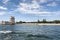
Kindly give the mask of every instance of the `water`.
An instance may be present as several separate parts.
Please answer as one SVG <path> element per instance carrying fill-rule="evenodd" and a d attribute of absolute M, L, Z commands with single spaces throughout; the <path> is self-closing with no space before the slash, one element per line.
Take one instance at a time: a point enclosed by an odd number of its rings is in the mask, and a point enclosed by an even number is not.
<path fill-rule="evenodd" d="M 23 25 L 20 24 L 16 24 L 18 25 L 0 25 L 0 31 L 6 32 L 7 31 L 13 31 L 10 33 L 0 33 L 0 40 L 60 40 L 60 26 L 55 25 L 51 26 L 53 25 L 48 26 L 44 25 L 27 25 L 21 24 Z"/>

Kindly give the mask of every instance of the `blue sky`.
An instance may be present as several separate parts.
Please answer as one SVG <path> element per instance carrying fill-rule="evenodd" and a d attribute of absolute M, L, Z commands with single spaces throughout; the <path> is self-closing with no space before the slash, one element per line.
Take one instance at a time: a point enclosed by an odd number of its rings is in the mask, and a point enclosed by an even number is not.
<path fill-rule="evenodd" d="M 39 19 L 40 20 L 44 19 L 51 20 L 60 20 L 60 0 L 0 0 L 0 21 L 4 20 L 5 22 L 5 20 L 8 21 L 9 21 L 10 16 L 14 16 L 16 19 L 16 21 L 35 21 Z"/>

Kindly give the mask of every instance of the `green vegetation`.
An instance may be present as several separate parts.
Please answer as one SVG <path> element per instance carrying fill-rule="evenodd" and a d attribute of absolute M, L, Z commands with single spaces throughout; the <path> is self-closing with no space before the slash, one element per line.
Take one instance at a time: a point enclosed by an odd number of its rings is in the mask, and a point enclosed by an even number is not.
<path fill-rule="evenodd" d="M 21 23 L 60 23 L 60 20 L 58 20 L 48 21 L 45 19 L 41 20 L 43 21 L 38 20 L 34 22 L 30 22 L 20 21 L 15 23 L 19 23 L 17 24 Z"/>
<path fill-rule="evenodd" d="M 17 24 L 21 23 L 25 23 L 27 22 L 20 21 L 15 23 L 17 23 Z"/>

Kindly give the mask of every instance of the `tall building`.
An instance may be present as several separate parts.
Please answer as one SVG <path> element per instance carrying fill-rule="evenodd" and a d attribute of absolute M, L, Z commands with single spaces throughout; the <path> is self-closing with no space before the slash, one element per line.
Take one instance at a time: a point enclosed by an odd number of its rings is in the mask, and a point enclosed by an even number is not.
<path fill-rule="evenodd" d="M 6 21 L 2 21 L 2 24 L 6 24 L 6 25 L 10 24 L 10 22 Z"/>
<path fill-rule="evenodd" d="M 10 24 L 15 24 L 15 19 L 12 15 L 10 18 Z"/>
<path fill-rule="evenodd" d="M 15 19 L 12 15 L 10 18 L 10 21 L 1 21 L 3 22 L 1 23 L 6 25 L 8 24 L 11 25 L 9 24 L 14 25 L 15 23 Z"/>

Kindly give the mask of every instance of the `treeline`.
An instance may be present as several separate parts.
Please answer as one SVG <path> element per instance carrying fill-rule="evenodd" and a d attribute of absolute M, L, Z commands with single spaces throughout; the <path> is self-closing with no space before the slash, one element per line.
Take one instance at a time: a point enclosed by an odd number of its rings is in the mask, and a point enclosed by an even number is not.
<path fill-rule="evenodd" d="M 22 23 L 27 23 L 23 21 L 18 21 L 20 22 L 16 22 L 17 24 Z"/>
<path fill-rule="evenodd" d="M 42 20 L 44 21 L 39 21 L 39 20 L 36 22 L 41 23 L 60 23 L 60 20 L 58 20 L 48 21 L 45 19 Z"/>
<path fill-rule="evenodd" d="M 41 20 L 43 21 L 38 20 L 34 22 L 30 22 L 20 21 L 15 23 L 19 23 L 17 24 L 21 23 L 60 23 L 60 20 L 58 20 L 48 21 L 45 19 Z"/>

